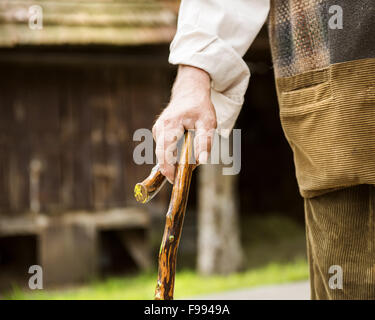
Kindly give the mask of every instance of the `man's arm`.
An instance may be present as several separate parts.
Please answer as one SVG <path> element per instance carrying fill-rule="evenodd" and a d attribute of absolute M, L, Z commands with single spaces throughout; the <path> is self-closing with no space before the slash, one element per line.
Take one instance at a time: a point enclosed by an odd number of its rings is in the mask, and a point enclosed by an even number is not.
<path fill-rule="evenodd" d="M 186 129 L 196 129 L 196 135 L 194 143 L 194 150 L 198 163 L 206 162 L 211 149 L 214 129 L 228 129 L 223 133 L 227 136 L 233 127 L 242 106 L 244 94 L 247 88 L 250 75 L 249 69 L 242 58 L 264 23 L 269 12 L 269 0 L 182 0 L 178 20 L 177 32 L 171 44 L 169 62 L 180 66 L 172 91 L 170 103 L 164 110 L 153 127 L 153 133 L 156 144 L 156 155 L 162 172 L 172 183 L 174 179 L 176 146 L 177 141 Z"/>

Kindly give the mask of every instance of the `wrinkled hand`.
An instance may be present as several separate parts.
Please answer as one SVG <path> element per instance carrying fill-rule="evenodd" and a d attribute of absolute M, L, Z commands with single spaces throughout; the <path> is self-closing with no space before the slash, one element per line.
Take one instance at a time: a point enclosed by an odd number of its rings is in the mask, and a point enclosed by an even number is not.
<path fill-rule="evenodd" d="M 162 173 L 172 184 L 174 180 L 177 151 L 177 143 L 186 130 L 195 129 L 194 148 L 194 153 L 198 164 L 206 163 L 208 159 L 211 149 L 214 132 L 216 125 L 216 114 L 210 98 L 210 76 L 204 71 L 194 67 L 180 65 L 173 88 L 170 102 L 159 117 L 155 123 L 152 130 L 154 139 L 156 143 L 156 156 Z"/>

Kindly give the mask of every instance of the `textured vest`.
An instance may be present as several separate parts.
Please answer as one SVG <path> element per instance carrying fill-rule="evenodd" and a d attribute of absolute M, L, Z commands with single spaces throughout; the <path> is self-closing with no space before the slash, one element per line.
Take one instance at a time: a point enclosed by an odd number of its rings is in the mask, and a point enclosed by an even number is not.
<path fill-rule="evenodd" d="M 269 18 L 269 31 L 280 110 L 281 123 L 287 139 L 293 151 L 297 178 L 301 194 L 305 197 L 313 197 L 337 189 L 360 184 L 375 184 L 375 4 L 375 0 L 271 0 L 271 10 Z M 340 27 L 336 18 L 340 11 L 337 5 L 342 8 L 343 18 L 343 28 L 335 29 L 331 27 Z"/>

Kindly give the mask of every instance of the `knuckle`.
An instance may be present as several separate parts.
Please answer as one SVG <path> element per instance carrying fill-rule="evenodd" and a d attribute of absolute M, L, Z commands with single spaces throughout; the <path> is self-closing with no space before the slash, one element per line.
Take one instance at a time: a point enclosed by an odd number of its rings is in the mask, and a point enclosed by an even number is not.
<path fill-rule="evenodd" d="M 169 145 L 172 144 L 177 141 L 177 137 L 175 133 L 171 130 L 167 132 L 165 136 L 165 143 Z"/>
<path fill-rule="evenodd" d="M 171 117 L 165 117 L 167 118 L 163 119 L 163 124 L 164 128 L 165 128 L 171 125 L 173 121 L 173 118 Z"/>

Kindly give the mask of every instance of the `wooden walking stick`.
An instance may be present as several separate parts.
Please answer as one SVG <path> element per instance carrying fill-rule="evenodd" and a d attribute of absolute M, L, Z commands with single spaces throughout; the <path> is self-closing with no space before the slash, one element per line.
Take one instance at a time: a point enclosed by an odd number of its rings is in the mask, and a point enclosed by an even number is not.
<path fill-rule="evenodd" d="M 178 164 L 177 165 L 175 178 L 169 206 L 166 216 L 166 222 L 158 259 L 158 277 L 154 300 L 173 300 L 177 253 L 182 230 L 192 173 L 196 165 L 191 163 L 192 155 L 193 136 L 191 132 L 186 132 Z M 160 172 L 157 165 L 151 172 L 150 176 L 142 182 L 135 185 L 135 196 L 137 200 L 143 203 L 148 202 L 160 189 L 165 182 L 165 178 Z"/>

